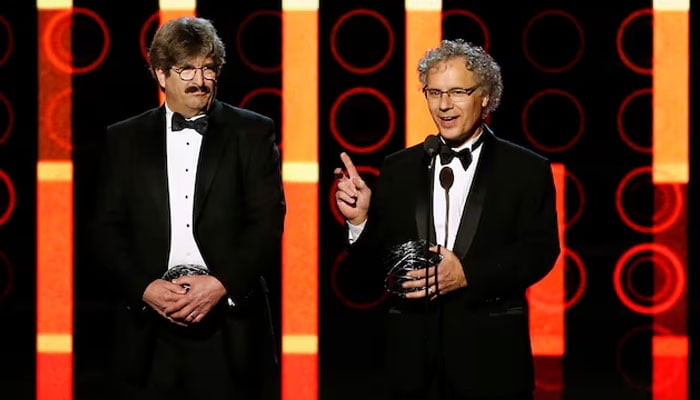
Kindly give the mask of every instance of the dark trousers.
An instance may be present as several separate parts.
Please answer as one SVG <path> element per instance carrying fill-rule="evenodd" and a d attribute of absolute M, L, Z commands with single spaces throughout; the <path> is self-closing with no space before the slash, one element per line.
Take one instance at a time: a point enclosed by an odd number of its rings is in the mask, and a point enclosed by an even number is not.
<path fill-rule="evenodd" d="M 145 387 L 128 385 L 122 389 L 128 397 L 120 397 L 124 399 L 145 400 L 256 400 L 262 399 L 263 380 L 237 379 L 231 372 L 225 349 L 221 317 L 216 311 L 209 316 L 211 318 L 191 327 L 179 327 L 163 319 L 159 321 L 158 334 L 153 350 L 153 361 L 150 367 Z"/>
<path fill-rule="evenodd" d="M 160 336 L 156 342 L 154 353 L 154 361 L 151 368 L 144 399 L 182 400 L 191 399 L 223 400 L 233 398 L 234 388 L 222 347 L 223 342 L 220 330 L 208 337 L 195 339 L 166 334 Z"/>
<path fill-rule="evenodd" d="M 392 331 L 388 337 L 387 346 L 389 350 L 386 355 L 387 360 L 386 368 L 388 399 L 393 400 L 533 400 L 533 394 L 529 392 L 495 396 L 475 397 L 465 397 L 459 394 L 445 378 L 444 363 L 442 356 L 443 351 L 442 347 L 440 327 L 443 316 L 440 301 L 434 301 L 427 306 L 423 303 L 408 304 L 396 309 L 395 313 L 404 321 L 409 321 L 409 325 L 403 327 L 403 331 L 410 329 L 413 333 L 420 332 L 407 336 L 401 334 L 402 329 Z M 415 358 L 419 360 L 420 369 L 406 369 L 402 363 L 394 360 L 399 353 L 404 353 L 409 350 Z"/>

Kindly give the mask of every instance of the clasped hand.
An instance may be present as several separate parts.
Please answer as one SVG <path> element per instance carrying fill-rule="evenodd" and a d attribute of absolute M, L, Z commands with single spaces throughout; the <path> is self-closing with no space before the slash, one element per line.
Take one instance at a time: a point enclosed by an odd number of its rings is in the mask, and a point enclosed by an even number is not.
<path fill-rule="evenodd" d="M 402 286 L 406 291 L 405 298 L 414 299 L 425 298 L 427 295 L 431 301 L 439 296 L 467 286 L 467 281 L 459 258 L 451 251 L 441 246 L 432 246 L 429 250 L 435 253 L 439 252 L 442 257 L 441 261 L 438 265 L 410 271 L 405 275 L 411 278 L 403 283 Z"/>
<path fill-rule="evenodd" d="M 173 323 L 182 326 L 186 326 L 200 322 L 226 294 L 226 290 L 219 280 L 210 275 L 199 275 L 195 276 L 184 276 L 176 279 L 171 282 L 160 279 L 155 280 L 149 284 L 144 293 L 143 300 L 159 314 Z"/>

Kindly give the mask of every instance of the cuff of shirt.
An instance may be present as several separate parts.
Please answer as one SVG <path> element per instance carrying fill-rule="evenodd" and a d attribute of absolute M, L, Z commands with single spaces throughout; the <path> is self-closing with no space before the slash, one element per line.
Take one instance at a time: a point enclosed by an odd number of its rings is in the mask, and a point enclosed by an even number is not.
<path fill-rule="evenodd" d="M 353 224 L 348 221 L 346 221 L 348 228 L 348 240 L 350 244 L 354 243 L 359 237 L 363 231 L 367 222 L 367 220 L 365 220 L 365 221 L 358 225 Z"/>

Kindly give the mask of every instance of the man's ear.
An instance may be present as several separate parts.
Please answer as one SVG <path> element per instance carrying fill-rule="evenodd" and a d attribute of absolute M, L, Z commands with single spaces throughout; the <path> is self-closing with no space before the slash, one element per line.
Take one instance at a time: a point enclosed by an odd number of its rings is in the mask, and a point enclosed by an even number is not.
<path fill-rule="evenodd" d="M 482 98 L 482 100 L 481 104 L 482 108 L 486 108 L 489 102 L 490 98 L 487 96 L 486 96 Z"/>
<path fill-rule="evenodd" d="M 165 89 L 166 75 L 165 71 L 159 68 L 154 70 L 155 76 L 161 88 Z"/>

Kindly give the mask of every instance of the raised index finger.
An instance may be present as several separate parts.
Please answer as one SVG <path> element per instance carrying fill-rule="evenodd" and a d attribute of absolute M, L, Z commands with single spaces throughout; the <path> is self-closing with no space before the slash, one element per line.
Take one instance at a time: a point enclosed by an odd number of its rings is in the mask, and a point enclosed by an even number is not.
<path fill-rule="evenodd" d="M 357 177 L 359 177 L 357 170 L 348 154 L 344 152 L 341 152 L 340 157 L 342 161 L 350 179 Z"/>

